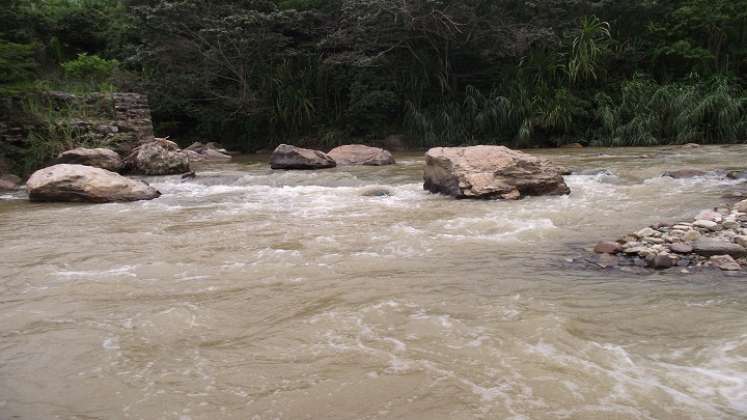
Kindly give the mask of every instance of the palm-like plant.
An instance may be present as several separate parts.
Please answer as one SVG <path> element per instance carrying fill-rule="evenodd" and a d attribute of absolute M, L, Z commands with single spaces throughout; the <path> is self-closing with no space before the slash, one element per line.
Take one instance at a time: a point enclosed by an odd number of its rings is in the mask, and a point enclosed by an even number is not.
<path fill-rule="evenodd" d="M 585 16 L 580 19 L 580 25 L 572 42 L 571 55 L 567 64 L 566 69 L 567 74 L 571 83 L 575 83 L 588 80 L 596 80 L 598 76 L 598 70 L 606 48 L 606 41 L 611 38 L 610 26 L 608 22 L 602 21 L 595 16 L 590 17 Z"/>

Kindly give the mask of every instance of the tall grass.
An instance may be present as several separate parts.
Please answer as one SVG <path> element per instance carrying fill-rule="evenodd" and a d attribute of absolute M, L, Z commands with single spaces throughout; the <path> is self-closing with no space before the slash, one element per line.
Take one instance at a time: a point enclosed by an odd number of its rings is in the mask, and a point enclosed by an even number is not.
<path fill-rule="evenodd" d="M 708 83 L 660 85 L 649 80 L 636 79 L 623 83 L 619 99 L 615 100 L 608 95 L 598 94 L 595 101 L 597 105 L 596 118 L 599 124 L 595 134 L 596 144 L 611 146 L 646 146 L 662 144 L 681 144 L 690 142 L 705 143 L 731 143 L 747 141 L 747 98 L 744 93 L 733 87 L 724 79 L 717 79 Z"/>

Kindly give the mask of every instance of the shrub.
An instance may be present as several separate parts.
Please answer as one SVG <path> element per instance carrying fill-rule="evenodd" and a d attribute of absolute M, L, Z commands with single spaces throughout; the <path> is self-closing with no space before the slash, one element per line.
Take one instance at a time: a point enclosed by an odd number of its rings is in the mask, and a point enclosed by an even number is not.
<path fill-rule="evenodd" d="M 111 77 L 118 64 L 118 60 L 108 60 L 95 55 L 90 55 L 83 53 L 78 55 L 76 59 L 63 63 L 62 67 L 66 77 L 82 81 L 100 83 L 105 81 Z"/>

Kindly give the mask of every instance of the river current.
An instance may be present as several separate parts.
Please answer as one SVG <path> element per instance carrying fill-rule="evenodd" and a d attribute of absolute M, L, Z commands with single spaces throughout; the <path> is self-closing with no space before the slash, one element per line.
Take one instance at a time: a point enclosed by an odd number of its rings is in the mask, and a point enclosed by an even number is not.
<path fill-rule="evenodd" d="M 747 418 L 747 278 L 713 271 L 644 273 L 596 269 L 570 261 L 586 256 L 598 240 L 616 238 L 658 221 L 674 221 L 723 204 L 722 194 L 747 189 L 747 185 L 714 176 L 677 180 L 658 176 L 667 169 L 746 168 L 747 146 L 711 146 L 698 149 L 679 148 L 544 150 L 531 152 L 573 169 L 608 169 L 612 174 L 567 176 L 571 196 L 530 198 L 519 201 L 461 201 L 426 193 L 422 188 L 423 155 L 400 155 L 391 167 L 347 167 L 311 172 L 270 171 L 266 156 L 243 156 L 231 163 L 197 166 L 198 177 L 184 182 L 179 176 L 147 178 L 165 195 L 155 201 L 93 205 L 28 203 L 24 193 L 0 194 L 0 419 L 700 419 Z"/>

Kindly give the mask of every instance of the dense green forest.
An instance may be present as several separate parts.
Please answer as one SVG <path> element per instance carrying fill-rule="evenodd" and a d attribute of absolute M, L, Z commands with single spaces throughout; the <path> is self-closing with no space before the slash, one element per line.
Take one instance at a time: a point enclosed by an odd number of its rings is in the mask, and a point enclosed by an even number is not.
<path fill-rule="evenodd" d="M 695 142 L 702 143 L 745 142 L 747 130 L 747 0 L 155 0 L 3 0 L 0 15 L 0 92 L 5 96 L 40 90 L 91 91 L 125 90 L 148 93 L 157 133 L 183 141 L 196 138 L 221 141 L 228 146 L 251 151 L 284 142 L 330 146 L 355 139 L 372 140 L 399 133 L 407 135 L 410 147 L 494 143 L 525 147 L 561 145 L 572 142 L 597 145 L 646 145 Z"/>

